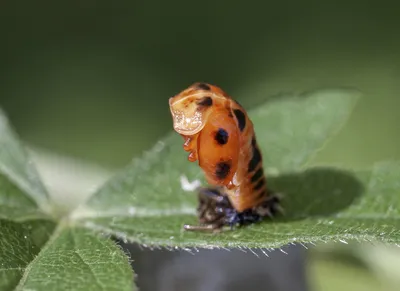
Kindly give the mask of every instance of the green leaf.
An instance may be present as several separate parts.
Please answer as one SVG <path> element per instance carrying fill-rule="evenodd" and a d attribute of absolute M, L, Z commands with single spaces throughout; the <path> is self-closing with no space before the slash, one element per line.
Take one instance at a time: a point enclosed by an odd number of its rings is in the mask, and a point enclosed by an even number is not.
<path fill-rule="evenodd" d="M 277 171 L 290 171 L 294 169 L 298 169 L 306 164 L 325 144 L 334 134 L 340 130 L 349 117 L 360 94 L 360 92 L 352 90 L 321 90 L 297 96 L 284 96 L 279 99 L 275 99 L 251 111 L 251 118 L 254 124 L 258 142 L 263 152 L 264 163 L 267 170 L 271 168 L 273 173 Z"/>
<path fill-rule="evenodd" d="M 304 172 L 287 174 L 271 179 L 271 186 L 284 192 L 286 197 L 284 204 L 287 215 L 278 219 L 215 235 L 187 232 L 182 231 L 183 223 L 196 224 L 196 217 L 179 210 L 174 211 L 156 213 L 150 212 L 146 214 L 144 210 L 138 215 L 114 217 L 111 224 L 109 218 L 92 218 L 85 222 L 87 226 L 123 237 L 128 240 L 148 244 L 156 244 L 185 247 L 254 247 L 275 248 L 291 242 L 304 242 L 360 240 L 364 241 L 377 240 L 394 243 L 400 243 L 400 224 L 398 219 L 400 212 L 400 206 L 399 163 L 385 163 L 376 165 L 372 171 L 356 172 L 337 170 L 330 168 L 321 168 L 309 169 Z"/>
<path fill-rule="evenodd" d="M 68 224 L 68 217 L 61 218 L 59 213 L 55 213 L 54 203 L 50 198 L 34 166 L 27 155 L 25 150 L 10 127 L 6 118 L 0 110 L 0 290 L 134 290 L 133 273 L 126 255 L 109 239 L 101 237 L 86 229 L 77 228 L 72 224 Z"/>
<path fill-rule="evenodd" d="M 46 213 L 50 212 L 48 198 L 48 194 L 40 179 L 37 171 L 27 154 L 25 149 L 21 144 L 12 130 L 4 113 L 0 109 L 0 217 L 17 218 L 21 217 L 21 212 L 25 212 L 28 216 L 39 208 Z M 10 195 L 13 191 L 16 194 Z M 15 209 L 15 214 L 12 213 Z"/>
<path fill-rule="evenodd" d="M 0 218 L 6 218 L 11 219 L 17 221 L 21 221 L 33 218 L 45 217 L 45 216 L 38 207 L 35 201 L 33 200 L 16 186 L 10 180 L 4 176 L 0 176 Z"/>
<path fill-rule="evenodd" d="M 268 180 L 271 188 L 285 195 L 283 205 L 286 211 L 286 216 L 247 227 L 215 235 L 202 233 L 186 232 L 182 230 L 183 224 L 197 224 L 195 210 L 197 202 L 196 193 L 187 193 L 182 190 L 179 180 L 182 175 L 188 175 L 191 179 L 201 177 L 200 169 L 196 164 L 187 162 L 186 154 L 182 148 L 182 139 L 176 134 L 169 135 L 166 139 L 156 144 L 154 148 L 104 185 L 88 202 L 74 213 L 73 217 L 86 227 L 114 235 L 123 239 L 146 244 L 187 247 L 278 247 L 291 242 L 301 242 L 356 239 L 363 240 L 376 239 L 389 242 L 400 241 L 397 218 L 400 207 L 399 196 L 400 167 L 398 163 L 384 163 L 376 165 L 372 170 L 352 171 L 328 167 L 301 169 L 340 127 L 350 114 L 359 93 L 352 91 L 336 90 L 319 92 L 296 98 L 289 98 L 277 100 L 260 107 L 250 113 L 255 125 L 267 166 L 271 165 L 278 170 L 279 176 L 269 176 Z"/>
<path fill-rule="evenodd" d="M 83 229 L 68 228 L 58 230 L 39 254 L 27 267 L 23 276 L 16 289 L 17 290 L 44 290 L 44 286 L 48 290 L 134 290 L 133 281 L 133 274 L 128 262 L 128 258 L 112 241 L 102 238 L 90 231 Z"/>
<path fill-rule="evenodd" d="M 54 224 L 44 221 L 38 221 L 19 223 L 12 222 L 4 220 L 0 220 L 0 228 L 1 232 L 0 239 L 0 290 L 13 290 L 18 283 L 30 261 L 34 260 L 35 256 L 39 253 L 41 248 L 49 237 L 54 227 Z"/>
<path fill-rule="evenodd" d="M 66 226 L 54 231 L 54 223 L 46 221 L 34 221 L 17 223 L 4 220 L 0 220 L 1 234 L 0 239 L 0 290 L 134 290 L 132 269 L 130 267 L 127 256 L 111 240 L 100 237 L 89 230 L 72 228 Z"/>

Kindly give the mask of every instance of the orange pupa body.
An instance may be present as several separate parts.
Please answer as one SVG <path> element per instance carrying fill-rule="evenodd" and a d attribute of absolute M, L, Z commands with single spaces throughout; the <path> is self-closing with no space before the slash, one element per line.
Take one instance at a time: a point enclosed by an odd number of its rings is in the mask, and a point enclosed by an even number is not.
<path fill-rule="evenodd" d="M 234 209 L 239 213 L 258 206 L 268 199 L 268 192 L 266 186 L 266 179 L 263 171 L 262 156 L 256 141 L 254 126 L 243 107 L 220 88 L 206 83 L 196 83 L 168 100 L 173 120 L 174 130 L 184 137 L 184 150 L 189 152 L 189 161 L 193 162 L 197 160 L 204 173 L 207 181 L 210 185 L 222 187 L 222 193 L 227 196 Z"/>

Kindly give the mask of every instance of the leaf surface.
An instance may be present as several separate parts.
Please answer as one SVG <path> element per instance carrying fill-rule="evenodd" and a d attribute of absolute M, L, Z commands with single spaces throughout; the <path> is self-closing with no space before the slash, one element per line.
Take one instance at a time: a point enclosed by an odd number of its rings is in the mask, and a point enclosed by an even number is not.
<path fill-rule="evenodd" d="M 350 114 L 359 93 L 352 91 L 335 90 L 316 92 L 305 96 L 280 99 L 266 104 L 250 112 L 265 159 L 265 166 L 275 168 L 276 175 L 269 175 L 268 182 L 271 188 L 285 195 L 283 206 L 286 211 L 286 216 L 247 227 L 217 234 L 186 232 L 182 230 L 183 224 L 197 224 L 195 209 L 197 204 L 196 193 L 183 191 L 179 180 L 183 174 L 191 179 L 203 177 L 196 163 L 189 163 L 182 147 L 182 139 L 176 134 L 172 134 L 162 141 L 156 144 L 154 148 L 109 181 L 81 208 L 74 213 L 74 217 L 86 227 L 114 235 L 123 239 L 148 244 L 187 247 L 260 247 L 270 248 L 278 247 L 291 242 L 302 242 L 357 239 L 362 240 L 376 239 L 389 242 L 400 240 L 397 220 L 400 208 L 399 199 L 399 162 L 378 163 L 373 169 L 362 171 L 352 171 L 329 167 L 307 168 L 303 167 L 338 129 L 342 126 Z"/>
<path fill-rule="evenodd" d="M 29 157 L 25 149 L 10 126 L 8 120 L 0 109 L 0 217 L 17 219 L 21 219 L 34 213 L 38 213 L 39 208 L 43 214 L 50 212 L 49 205 L 49 197 L 36 169 Z"/>
<path fill-rule="evenodd" d="M 0 220 L 0 228 L 1 232 L 0 239 L 0 290 L 14 290 L 14 288 L 18 283 L 23 274 L 25 269 L 28 265 L 35 257 L 39 253 L 41 248 L 49 237 L 55 225 L 46 221 L 41 221 L 18 223 L 5 220 Z"/>
<path fill-rule="evenodd" d="M 277 177 L 270 180 L 272 187 L 282 190 L 285 195 L 284 205 L 287 215 L 271 220 L 232 231 L 227 231 L 216 235 L 182 231 L 183 224 L 197 224 L 196 216 L 186 213 L 184 209 L 177 209 L 176 212 L 142 213 L 129 217 L 121 215 L 113 218 L 110 224 L 108 217 L 98 218 L 92 218 L 86 222 L 88 227 L 115 234 L 128 240 L 148 244 L 188 247 L 248 247 L 275 248 L 293 242 L 341 241 L 354 240 L 366 241 L 375 240 L 392 243 L 400 243 L 400 225 L 399 221 L 400 197 L 399 173 L 400 163 L 389 162 L 376 165 L 372 171 L 354 172 L 337 170 L 330 168 L 314 168 L 298 173 L 293 173 Z"/>
<path fill-rule="evenodd" d="M 127 256 L 111 241 L 100 237 L 89 230 L 77 228 L 67 228 L 55 232 L 53 236 L 35 259 L 30 264 L 25 270 L 25 272 L 16 290 L 41 290 L 45 287 L 51 290 L 135 290 L 133 284 L 133 272 L 129 265 Z"/>
<path fill-rule="evenodd" d="M 9 125 L 6 117 L 0 112 L 0 290 L 134 290 L 133 273 L 127 257 L 115 243 L 108 239 L 100 236 L 87 229 L 75 228 L 73 224 L 69 224 L 57 213 L 53 213 L 52 202 L 35 168 L 18 138 Z"/>

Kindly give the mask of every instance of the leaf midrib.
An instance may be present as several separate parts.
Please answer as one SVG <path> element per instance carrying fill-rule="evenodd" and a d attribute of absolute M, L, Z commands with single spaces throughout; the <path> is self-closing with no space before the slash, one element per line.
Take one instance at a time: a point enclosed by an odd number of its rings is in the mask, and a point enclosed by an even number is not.
<path fill-rule="evenodd" d="M 59 223 L 54 230 L 49 238 L 43 246 L 41 247 L 39 252 L 32 261 L 28 263 L 22 276 L 18 284 L 15 288 L 14 291 L 19 291 L 23 290 L 23 288 L 27 280 L 31 270 L 33 266 L 41 257 L 41 253 L 46 252 L 50 247 L 53 242 L 59 237 L 60 233 L 64 230 L 66 226 L 64 224 L 60 223 Z"/>

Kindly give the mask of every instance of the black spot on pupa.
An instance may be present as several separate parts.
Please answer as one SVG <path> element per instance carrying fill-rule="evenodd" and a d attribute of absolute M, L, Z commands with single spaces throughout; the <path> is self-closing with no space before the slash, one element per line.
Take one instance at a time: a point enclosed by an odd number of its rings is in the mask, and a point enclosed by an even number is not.
<path fill-rule="evenodd" d="M 255 136 L 253 136 L 252 139 L 251 143 L 252 147 L 256 147 L 257 144 Z"/>
<path fill-rule="evenodd" d="M 205 96 L 207 97 L 204 97 L 196 103 L 201 106 L 208 107 L 212 106 L 213 102 L 212 98 L 209 96 Z"/>
<path fill-rule="evenodd" d="M 248 172 L 250 173 L 254 171 L 259 163 L 260 163 L 262 158 L 261 159 L 261 154 L 258 148 L 259 147 L 253 147 L 253 153 L 252 158 L 249 163 L 248 166 Z"/>
<path fill-rule="evenodd" d="M 229 138 L 229 136 L 228 132 L 224 129 L 223 128 L 219 128 L 214 137 L 214 138 L 217 142 L 219 145 L 223 145 L 227 143 Z"/>
<path fill-rule="evenodd" d="M 263 169 L 261 166 L 251 178 L 251 182 L 254 183 L 260 179 L 263 176 L 264 172 L 263 174 Z"/>
<path fill-rule="evenodd" d="M 205 83 L 198 83 L 196 87 L 199 89 L 203 90 L 207 90 L 208 91 L 212 89 Z"/>
<path fill-rule="evenodd" d="M 238 122 L 238 124 L 240 131 L 243 131 L 246 125 L 246 117 L 243 111 L 239 109 L 234 109 L 233 111 L 235 115 Z"/>
<path fill-rule="evenodd" d="M 229 175 L 231 167 L 231 161 L 222 161 L 218 163 L 217 163 L 215 172 L 215 176 L 219 179 L 222 180 L 226 178 Z"/>
<path fill-rule="evenodd" d="M 266 180 L 262 179 L 254 186 L 253 190 L 254 188 L 254 191 L 260 190 L 264 185 L 265 183 L 265 181 Z"/>

